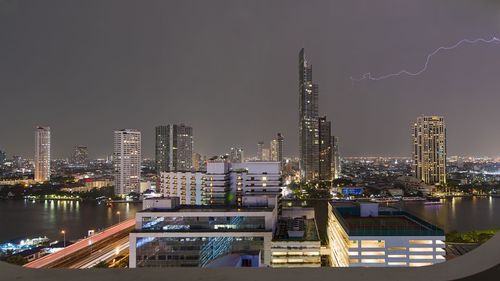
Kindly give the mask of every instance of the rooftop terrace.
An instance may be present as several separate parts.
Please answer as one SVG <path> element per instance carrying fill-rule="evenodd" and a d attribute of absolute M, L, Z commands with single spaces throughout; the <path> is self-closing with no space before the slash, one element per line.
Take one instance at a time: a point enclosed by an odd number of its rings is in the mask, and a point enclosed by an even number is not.
<path fill-rule="evenodd" d="M 361 217 L 360 206 L 333 206 L 333 212 L 346 232 L 351 236 L 444 236 L 444 231 L 438 227 L 427 222 L 409 213 L 393 209 L 389 209 L 385 208 L 381 211 L 379 211 L 377 216 L 371 216 Z"/>
<path fill-rule="evenodd" d="M 282 218 L 278 220 L 276 229 L 274 234 L 273 241 L 319 241 L 319 236 L 316 224 L 314 219 L 293 218 Z"/>

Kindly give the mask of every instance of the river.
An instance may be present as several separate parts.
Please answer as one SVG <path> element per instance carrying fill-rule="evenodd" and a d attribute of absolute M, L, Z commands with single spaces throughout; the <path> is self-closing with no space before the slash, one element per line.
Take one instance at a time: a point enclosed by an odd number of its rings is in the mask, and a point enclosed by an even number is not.
<path fill-rule="evenodd" d="M 87 231 L 91 229 L 102 229 L 127 218 L 133 218 L 136 212 L 141 209 L 141 203 L 117 203 L 111 207 L 93 202 L 63 201 L 52 201 L 32 202 L 27 200 L 13 201 L 0 201 L 0 242 L 13 239 L 31 237 L 46 236 L 53 240 L 62 240 L 61 230 L 65 230 L 67 240 L 75 240 L 87 235 Z M 461 231 L 467 231 L 478 229 L 500 228 L 500 198 L 476 197 L 472 198 L 462 198 L 444 199 L 442 205 L 425 205 L 420 202 L 406 202 L 395 205 L 418 216 L 442 228 L 447 232 L 454 230 Z M 326 201 L 315 201 L 314 204 L 320 232 L 323 232 L 326 224 Z"/>

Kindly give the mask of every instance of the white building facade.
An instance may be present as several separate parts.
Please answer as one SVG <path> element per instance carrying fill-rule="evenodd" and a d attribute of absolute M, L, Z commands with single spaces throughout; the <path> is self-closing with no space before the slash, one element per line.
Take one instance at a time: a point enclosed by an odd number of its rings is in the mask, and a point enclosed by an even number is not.
<path fill-rule="evenodd" d="M 123 196 L 132 192 L 140 193 L 141 163 L 141 132 L 131 129 L 124 129 L 114 132 L 114 171 L 115 195 Z"/>
<path fill-rule="evenodd" d="M 51 138 L 50 127 L 37 127 L 35 131 L 35 163 L 34 180 L 37 182 L 42 182 L 49 181 L 51 172 L 50 170 L 51 152 Z"/>

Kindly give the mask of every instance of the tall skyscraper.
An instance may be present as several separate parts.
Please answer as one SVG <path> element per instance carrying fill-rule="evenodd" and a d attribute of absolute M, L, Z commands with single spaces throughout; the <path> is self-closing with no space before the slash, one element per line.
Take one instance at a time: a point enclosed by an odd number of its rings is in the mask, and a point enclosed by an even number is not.
<path fill-rule="evenodd" d="M 422 116 L 417 118 L 416 122 L 412 125 L 413 159 L 413 172 L 416 178 L 427 184 L 435 184 L 446 185 L 446 155 L 447 151 L 446 146 L 446 131 L 444 119 L 442 116 Z"/>
<path fill-rule="evenodd" d="M 263 154 L 264 156 L 263 152 L 264 148 L 264 143 L 263 141 L 259 141 L 257 144 L 257 159 L 262 161 L 264 157 Z"/>
<path fill-rule="evenodd" d="M 331 122 L 327 120 L 326 116 L 318 118 L 319 138 L 319 170 L 318 179 L 321 180 L 327 180 L 327 181 L 332 179 L 331 168 L 332 160 L 331 155 L 332 157 L 331 134 Z"/>
<path fill-rule="evenodd" d="M 312 72 L 312 65 L 310 65 L 306 59 L 304 49 L 301 49 L 299 56 L 299 131 L 300 161 L 299 163 L 302 179 L 307 181 L 317 179 L 319 175 L 319 153 L 318 102 L 319 90 L 318 85 L 313 83 Z"/>
<path fill-rule="evenodd" d="M 113 154 L 115 177 L 115 195 L 123 196 L 131 192 L 140 192 L 141 162 L 141 132 L 131 129 L 124 129 L 114 132 L 114 156 Z"/>
<path fill-rule="evenodd" d="M 50 180 L 50 162 L 51 158 L 50 154 L 51 146 L 50 127 L 37 127 L 35 131 L 35 168 L 34 177 L 35 181 L 40 182 L 44 182 Z"/>
<path fill-rule="evenodd" d="M 278 133 L 276 137 L 271 142 L 270 149 L 271 147 L 271 159 L 272 161 L 276 161 L 282 163 L 283 163 L 283 143 L 284 139 L 281 133 Z"/>
<path fill-rule="evenodd" d="M 157 173 L 169 171 L 191 171 L 193 168 L 192 156 L 193 157 L 193 128 L 182 124 L 179 125 L 175 124 L 171 124 L 166 126 L 157 126 L 155 130 L 156 132 L 156 148 L 155 157 Z"/>
<path fill-rule="evenodd" d="M 331 164 L 332 172 L 332 179 L 336 179 L 340 178 L 341 168 L 341 163 L 339 149 L 339 141 L 338 137 L 334 136 L 331 136 L 332 157 L 332 166 Z"/>
<path fill-rule="evenodd" d="M 75 146 L 74 149 L 71 160 L 72 164 L 79 165 L 88 165 L 89 160 L 88 155 L 88 148 L 85 146 Z"/>
<path fill-rule="evenodd" d="M 232 163 L 242 163 L 244 160 L 244 152 L 242 148 L 236 148 L 232 147 L 230 150 L 229 161 Z"/>

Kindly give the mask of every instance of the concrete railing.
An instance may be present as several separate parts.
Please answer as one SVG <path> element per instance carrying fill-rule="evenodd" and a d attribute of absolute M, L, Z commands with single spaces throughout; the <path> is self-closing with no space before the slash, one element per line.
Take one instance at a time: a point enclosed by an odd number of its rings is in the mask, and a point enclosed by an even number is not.
<path fill-rule="evenodd" d="M 497 235 L 482 245 L 465 255 L 446 262 L 427 267 L 409 268 L 343 268 L 277 269 L 267 268 L 263 269 L 247 268 L 208 269 L 178 268 L 153 268 L 131 269 L 91 269 L 83 270 L 49 269 L 29 269 L 0 262 L 0 280 L 69 281 L 106 281 L 115 280 L 126 281 L 149 280 L 235 280 L 242 281 L 309 280 L 382 280 L 386 281 L 397 280 L 413 281 L 456 280 L 470 276 L 500 265 L 500 234 Z"/>

